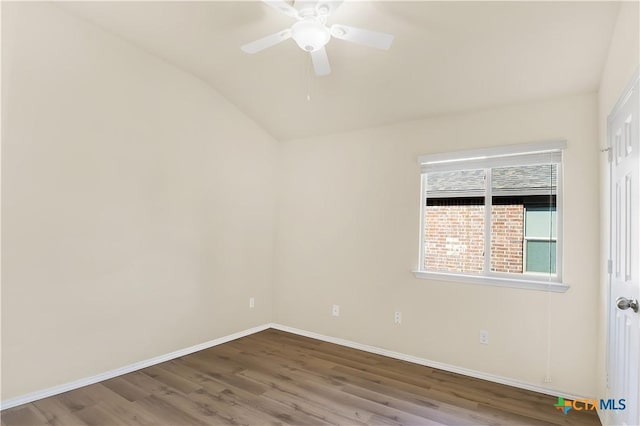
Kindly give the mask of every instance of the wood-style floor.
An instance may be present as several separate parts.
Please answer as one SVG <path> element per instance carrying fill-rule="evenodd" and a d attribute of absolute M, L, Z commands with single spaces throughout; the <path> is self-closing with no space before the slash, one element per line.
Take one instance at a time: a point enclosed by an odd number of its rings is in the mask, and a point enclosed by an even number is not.
<path fill-rule="evenodd" d="M 238 340 L 86 387 L 3 411 L 1 415 L 2 425 L 213 425 L 222 424 L 245 425 L 465 425 L 470 424 L 503 425 L 600 425 L 595 412 L 569 411 L 567 416 L 553 408 L 556 398 L 446 372 L 270 329 Z"/>

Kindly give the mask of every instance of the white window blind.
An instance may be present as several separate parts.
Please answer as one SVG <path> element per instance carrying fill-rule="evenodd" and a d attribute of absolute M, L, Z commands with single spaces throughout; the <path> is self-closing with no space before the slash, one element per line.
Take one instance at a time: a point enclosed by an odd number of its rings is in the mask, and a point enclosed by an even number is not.
<path fill-rule="evenodd" d="M 421 156 L 419 160 L 422 173 L 441 171 L 466 170 L 487 168 L 552 163 L 560 163 L 562 159 L 562 150 L 566 148 L 566 140 L 554 142 L 536 143 L 498 148 L 490 148 L 482 150 L 467 151 Z"/>

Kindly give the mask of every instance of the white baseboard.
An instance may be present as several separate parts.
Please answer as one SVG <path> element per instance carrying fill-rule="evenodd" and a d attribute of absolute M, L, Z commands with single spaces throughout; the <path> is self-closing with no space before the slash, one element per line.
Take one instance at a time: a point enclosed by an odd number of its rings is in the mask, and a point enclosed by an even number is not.
<path fill-rule="evenodd" d="M 409 355 L 359 343 L 339 338 L 332 337 L 296 328 L 274 323 L 271 328 L 311 338 L 376 354 L 446 371 L 493 382 L 527 390 L 557 397 L 561 397 L 572 400 L 579 399 L 595 399 L 547 388 L 513 379 L 473 370 Z"/>
<path fill-rule="evenodd" d="M 512 379 L 447 364 L 359 343 L 274 323 L 268 323 L 206 342 L 122 367 L 96 375 L 2 401 L 0 401 L 0 410 L 6 409 L 76 389 L 125 374 L 209 348 L 271 328 L 323 341 L 401 360 L 446 371 L 515 387 L 554 396 L 570 399 L 580 399 L 585 397 L 542 387 Z"/>
<path fill-rule="evenodd" d="M 154 365 L 222 344 L 243 337 L 265 330 L 272 326 L 268 323 L 225 336 L 206 342 L 149 359 L 138 362 L 96 375 L 31 393 L 5 400 L 0 402 L 0 410 L 6 409 L 76 389 L 125 374 Z"/>

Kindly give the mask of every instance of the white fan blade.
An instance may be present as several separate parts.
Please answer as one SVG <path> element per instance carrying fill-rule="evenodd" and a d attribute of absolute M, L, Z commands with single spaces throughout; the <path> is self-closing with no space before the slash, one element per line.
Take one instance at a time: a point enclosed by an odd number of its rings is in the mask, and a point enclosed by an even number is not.
<path fill-rule="evenodd" d="M 298 11 L 293 7 L 289 4 L 282 0 L 261 0 L 266 4 L 271 7 L 290 17 L 298 18 Z"/>
<path fill-rule="evenodd" d="M 331 28 L 331 35 L 339 39 L 365 45 L 371 47 L 385 50 L 389 49 L 393 40 L 393 35 L 361 29 L 359 28 L 342 25 L 333 25 Z"/>
<path fill-rule="evenodd" d="M 334 13 L 342 4 L 344 0 L 319 0 L 316 6 L 317 13 L 321 16 L 328 16 Z"/>
<path fill-rule="evenodd" d="M 241 46 L 241 50 L 247 53 L 251 54 L 256 53 L 265 49 L 273 46 L 287 39 L 291 38 L 291 29 L 287 29 L 271 35 L 270 35 Z"/>
<path fill-rule="evenodd" d="M 312 61 L 316 75 L 321 76 L 327 75 L 331 73 L 331 69 L 325 47 L 322 48 L 315 51 L 311 52 Z"/>

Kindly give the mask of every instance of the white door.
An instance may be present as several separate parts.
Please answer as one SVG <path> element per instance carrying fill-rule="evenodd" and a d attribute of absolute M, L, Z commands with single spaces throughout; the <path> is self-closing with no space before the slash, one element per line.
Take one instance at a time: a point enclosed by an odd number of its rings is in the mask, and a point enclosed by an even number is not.
<path fill-rule="evenodd" d="M 638 306 L 640 294 L 640 158 L 638 76 L 630 89 L 625 93 L 610 115 L 608 125 L 608 132 L 611 166 L 611 245 L 609 321 L 609 368 L 608 372 L 610 397 L 616 399 L 616 406 L 620 407 L 619 400 L 625 399 L 625 410 L 612 410 L 610 418 L 615 425 L 640 425 L 640 310 Z"/>

